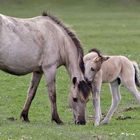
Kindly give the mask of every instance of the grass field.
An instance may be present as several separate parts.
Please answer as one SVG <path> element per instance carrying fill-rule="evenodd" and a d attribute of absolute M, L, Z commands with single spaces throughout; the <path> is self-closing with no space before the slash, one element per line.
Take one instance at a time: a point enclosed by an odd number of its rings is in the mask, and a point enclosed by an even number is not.
<path fill-rule="evenodd" d="M 61 118 L 64 122 L 64 125 L 59 126 L 50 121 L 50 103 L 48 99 L 47 91 L 45 85 L 44 78 L 41 82 L 35 99 L 32 104 L 29 115 L 31 123 L 27 124 L 22 122 L 19 118 L 20 113 L 26 97 L 26 94 L 31 75 L 20 77 L 12 76 L 1 71 L 0 74 L 0 140 L 67 140 L 105 140 L 116 140 L 120 139 L 133 140 L 140 139 L 140 110 L 139 106 L 135 101 L 131 94 L 129 94 L 127 90 L 121 87 L 122 100 L 116 112 L 108 125 L 94 127 L 91 117 L 94 114 L 92 106 L 92 101 L 91 97 L 87 107 L 87 125 L 83 126 L 78 126 L 73 123 L 72 113 L 68 107 L 67 98 L 68 100 L 69 82 L 69 77 L 63 66 L 57 71 L 57 98 L 58 110 Z M 20 0 L 0 0 L 0 13 L 12 16 L 21 17 L 30 17 L 40 15 L 42 11 L 48 11 L 54 14 L 60 18 L 76 32 L 83 44 L 85 53 L 90 49 L 94 47 L 100 49 L 103 53 L 113 55 L 124 55 L 131 59 L 137 61 L 140 65 L 140 2 L 137 0 L 114 0 L 111 1 L 107 0 L 67 0 Z M 104 84 L 102 88 L 101 102 L 102 108 L 102 112 L 106 113 L 109 108 L 111 101 L 108 85 Z M 129 116 L 131 119 L 119 120 L 116 119 L 122 115 L 125 117 Z M 16 121 L 8 121 L 8 117 L 14 117 Z M 129 107 L 133 109 L 129 111 L 123 111 Z"/>

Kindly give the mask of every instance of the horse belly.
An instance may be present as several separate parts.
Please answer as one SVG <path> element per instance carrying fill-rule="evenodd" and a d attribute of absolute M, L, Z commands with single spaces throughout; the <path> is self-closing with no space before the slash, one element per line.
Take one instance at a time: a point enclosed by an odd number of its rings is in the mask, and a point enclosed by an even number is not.
<path fill-rule="evenodd" d="M 42 28 L 40 28 L 33 22 L 27 21 L 29 22 L 13 20 L 6 18 L 0 31 L 0 69 L 1 69 L 10 73 L 21 75 L 24 74 L 34 71 L 39 70 L 41 64 L 41 60 L 42 56 L 44 43 L 45 41 L 44 37 L 44 33 L 42 30 Z"/>
<path fill-rule="evenodd" d="M 105 66 L 107 67 L 104 67 L 102 73 L 103 71 L 102 76 L 103 82 L 111 82 L 115 80 L 119 77 L 120 71 L 119 65 L 118 67 L 114 65 L 109 65 L 109 67 Z"/>
<path fill-rule="evenodd" d="M 8 46 L 2 49 L 1 47 L 0 52 L 0 69 L 9 73 L 16 75 L 23 75 L 29 73 L 33 71 L 37 71 L 40 70 L 41 56 L 41 50 L 34 46 L 26 46 L 22 45 L 19 47 L 17 47 L 13 45 L 9 47 Z"/>

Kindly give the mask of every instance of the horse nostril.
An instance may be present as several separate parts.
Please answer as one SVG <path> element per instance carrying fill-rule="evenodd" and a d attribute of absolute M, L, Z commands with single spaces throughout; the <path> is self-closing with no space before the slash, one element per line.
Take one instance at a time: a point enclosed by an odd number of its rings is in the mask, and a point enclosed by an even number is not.
<path fill-rule="evenodd" d="M 76 102 L 79 100 L 77 98 L 73 98 L 73 101 Z"/>

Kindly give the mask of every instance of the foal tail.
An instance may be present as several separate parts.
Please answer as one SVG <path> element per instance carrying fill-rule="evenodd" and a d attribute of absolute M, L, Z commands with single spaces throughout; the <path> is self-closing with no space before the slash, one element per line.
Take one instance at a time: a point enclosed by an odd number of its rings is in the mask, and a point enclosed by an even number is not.
<path fill-rule="evenodd" d="M 135 71 L 135 82 L 138 87 L 140 87 L 140 79 L 139 78 L 140 70 L 137 63 L 134 61 L 132 61 Z"/>

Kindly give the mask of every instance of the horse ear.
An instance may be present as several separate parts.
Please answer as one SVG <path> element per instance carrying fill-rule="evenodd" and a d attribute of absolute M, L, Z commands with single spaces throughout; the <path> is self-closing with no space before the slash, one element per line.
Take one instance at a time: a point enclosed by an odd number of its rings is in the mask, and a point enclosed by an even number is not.
<path fill-rule="evenodd" d="M 95 63 L 99 62 L 103 62 L 108 60 L 110 57 L 99 56 L 101 57 L 96 57 L 94 61 Z"/>
<path fill-rule="evenodd" d="M 101 61 L 102 57 L 96 57 L 94 61 L 96 63 L 100 61 Z"/>
<path fill-rule="evenodd" d="M 76 76 L 75 78 L 74 76 L 73 81 L 72 79 L 74 86 L 76 84 L 77 80 Z"/>

